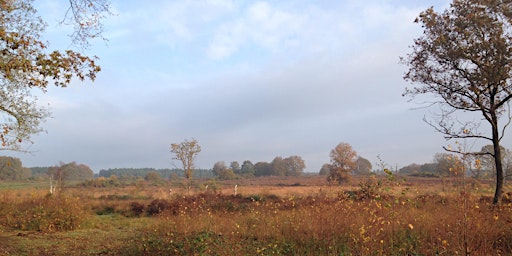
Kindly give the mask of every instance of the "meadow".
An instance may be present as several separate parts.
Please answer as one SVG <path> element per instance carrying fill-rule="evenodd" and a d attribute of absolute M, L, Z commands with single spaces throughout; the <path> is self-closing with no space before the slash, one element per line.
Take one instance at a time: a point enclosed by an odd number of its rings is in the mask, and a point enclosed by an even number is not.
<path fill-rule="evenodd" d="M 292 178 L 270 177 L 225 181 L 195 180 L 193 188 L 188 194 L 183 181 L 167 181 L 157 184 L 141 181 L 128 185 L 101 188 L 85 186 L 79 184 L 71 185 L 50 196 L 46 182 L 18 183 L 0 183 L 0 255 L 512 255 L 512 204 L 507 193 L 501 206 L 492 206 L 493 185 L 491 181 L 479 181 L 456 178 L 406 178 L 379 176 L 353 178 L 348 184 L 330 186 L 322 175 Z"/>

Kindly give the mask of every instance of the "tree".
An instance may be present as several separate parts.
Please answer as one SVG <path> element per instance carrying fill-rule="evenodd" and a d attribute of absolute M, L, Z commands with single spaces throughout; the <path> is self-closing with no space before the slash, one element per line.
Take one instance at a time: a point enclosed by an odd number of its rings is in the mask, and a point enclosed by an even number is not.
<path fill-rule="evenodd" d="M 196 139 L 186 140 L 180 143 L 171 143 L 171 151 L 174 155 L 173 160 L 179 160 L 182 164 L 183 168 L 185 177 L 190 181 L 192 179 L 194 166 L 194 161 L 197 156 L 201 151 L 201 148 Z"/>
<path fill-rule="evenodd" d="M 324 163 L 319 171 L 319 175 L 324 176 L 325 176 L 329 175 L 331 169 L 332 169 L 331 165 L 326 163 L 325 165 Z"/>
<path fill-rule="evenodd" d="M 496 183 L 493 204 L 499 204 L 502 196 L 504 179 L 500 144 L 506 128 L 512 120 L 509 109 L 509 101 L 512 97 L 512 36 L 510 32 L 512 28 L 512 2 L 503 0 L 455 0 L 448 9 L 441 13 L 437 13 L 431 8 L 421 12 L 415 22 L 420 23 L 424 30 L 423 35 L 415 40 L 410 54 L 401 59 L 409 68 L 403 79 L 421 85 L 406 89 L 404 95 L 414 97 L 418 95 L 430 95 L 437 99 L 431 104 L 440 106 L 440 113 L 435 120 L 426 121 L 448 139 L 483 139 L 492 142 L 494 151 L 491 155 L 494 159 L 496 171 Z M 454 115 L 461 112 L 466 113 L 480 113 L 490 129 L 490 135 L 485 135 L 478 130 L 480 121 L 460 120 Z M 459 153 L 468 153 L 446 148 L 446 150 Z M 499 122 L 502 117 L 507 120 L 503 123 Z"/>
<path fill-rule="evenodd" d="M 163 179 L 162 178 L 158 173 L 159 172 L 153 171 L 149 171 L 144 178 L 146 181 L 151 182 L 151 183 L 156 185 L 157 184 L 162 183 Z"/>
<path fill-rule="evenodd" d="M 236 174 L 240 174 L 241 170 L 241 168 L 240 164 L 236 161 L 232 161 L 230 164 L 230 169 Z"/>
<path fill-rule="evenodd" d="M 223 170 L 228 169 L 224 161 L 219 161 L 215 163 L 212 170 L 214 176 L 218 176 Z"/>
<path fill-rule="evenodd" d="M 47 43 L 40 38 L 47 27 L 32 5 L 32 0 L 14 0 L 10 1 L 0 1 L 0 112 L 4 114 L 0 120 L 0 141 L 3 149 L 12 150 L 21 150 L 21 142 L 31 142 L 31 136 L 44 130 L 39 126 L 49 116 L 49 112 L 46 108 L 38 106 L 37 98 L 31 94 L 34 89 L 39 89 L 44 93 L 50 81 L 58 87 L 67 87 L 73 78 L 94 80 L 100 68 L 95 62 L 97 58 L 87 56 L 71 50 L 61 51 L 49 51 Z M 88 13 L 81 12 L 79 16 L 74 15 L 72 20 L 79 34 L 83 35 L 74 40 L 77 43 L 86 43 L 92 35 L 83 32 L 92 31 L 94 27 L 101 27 L 101 15 L 109 8 L 107 0 L 69 0 L 71 11 L 78 14 L 83 7 L 78 8 L 78 4 L 88 3 Z M 95 22 L 91 22 L 87 17 L 95 17 Z M 97 34 L 102 34 L 99 30 Z"/>
<path fill-rule="evenodd" d="M 304 160 L 299 156 L 291 156 L 284 159 L 285 162 L 287 167 L 286 174 L 286 176 L 302 176 L 303 172 L 306 167 Z"/>
<path fill-rule="evenodd" d="M 436 173 L 437 175 L 443 177 L 452 176 L 456 176 L 460 173 L 457 172 L 457 168 L 460 164 L 460 160 L 457 156 L 457 155 L 445 153 L 436 153 L 434 156 L 434 162 L 436 165 Z"/>
<path fill-rule="evenodd" d="M 254 166 L 251 161 L 247 160 L 246 159 L 243 163 L 240 171 L 242 175 L 247 176 L 253 176 L 255 171 L 254 170 Z"/>
<path fill-rule="evenodd" d="M 372 165 L 368 159 L 362 157 L 358 157 L 356 161 L 356 166 L 354 172 L 355 174 L 360 175 L 371 175 Z"/>
<path fill-rule="evenodd" d="M 287 164 L 282 157 L 275 157 L 271 163 L 271 171 L 269 175 L 278 176 L 285 176 L 287 172 L 288 166 L 287 168 Z"/>
<path fill-rule="evenodd" d="M 0 156 L 0 180 L 19 180 L 26 179 L 30 177 L 31 173 L 30 169 L 23 168 L 21 160 L 18 158 L 11 157 L 5 156 Z"/>
<path fill-rule="evenodd" d="M 330 173 L 327 179 L 331 182 L 335 182 L 339 184 L 343 182 L 348 180 L 351 172 L 355 169 L 356 165 L 356 160 L 357 154 L 348 143 L 340 143 L 330 152 L 331 168 Z"/>
<path fill-rule="evenodd" d="M 419 164 L 413 163 L 414 164 L 410 164 L 399 169 L 398 173 L 401 175 L 415 175 L 420 173 L 421 167 Z"/>
<path fill-rule="evenodd" d="M 475 161 L 478 160 L 479 167 L 474 173 L 475 178 L 484 178 L 488 177 L 492 175 L 496 176 L 496 170 L 493 157 L 492 157 L 494 149 L 492 145 L 487 145 L 482 147 L 479 155 L 475 156 Z M 512 167 L 512 152 L 504 147 L 500 146 L 501 153 L 503 166 L 504 177 L 508 177 L 509 171 Z"/>
<path fill-rule="evenodd" d="M 267 176 L 271 175 L 272 171 L 271 173 L 272 168 L 271 164 L 266 162 L 259 162 L 254 165 L 254 175 L 258 177 L 261 176 Z"/>

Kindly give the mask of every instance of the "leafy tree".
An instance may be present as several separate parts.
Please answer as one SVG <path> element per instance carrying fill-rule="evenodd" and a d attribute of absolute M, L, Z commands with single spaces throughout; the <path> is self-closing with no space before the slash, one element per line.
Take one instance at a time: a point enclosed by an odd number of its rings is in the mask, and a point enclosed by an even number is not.
<path fill-rule="evenodd" d="M 271 171 L 269 175 L 278 176 L 285 176 L 287 172 L 288 167 L 287 164 L 282 157 L 275 157 L 271 163 Z"/>
<path fill-rule="evenodd" d="M 444 153 L 437 153 L 434 157 L 434 162 L 436 165 L 436 174 L 442 177 L 451 176 L 456 176 L 457 174 L 455 171 L 459 163 L 459 159 L 456 155 L 452 154 Z"/>
<path fill-rule="evenodd" d="M 258 177 L 261 176 L 267 176 L 271 175 L 272 167 L 270 163 L 264 162 L 259 162 L 254 165 L 254 175 Z"/>
<path fill-rule="evenodd" d="M 241 167 L 241 171 L 240 171 L 242 175 L 247 176 L 253 176 L 255 172 L 254 167 L 254 166 L 251 161 L 247 160 L 245 160 L 242 165 Z"/>
<path fill-rule="evenodd" d="M 304 170 L 306 167 L 304 160 L 299 156 L 291 156 L 284 159 L 285 162 L 287 167 L 286 174 L 286 176 L 300 176 L 303 174 Z"/>
<path fill-rule="evenodd" d="M 157 172 L 153 171 L 152 172 L 148 172 L 144 178 L 145 180 L 154 184 L 158 184 L 162 182 L 163 180 L 162 178 Z M 115 178 L 115 175 L 114 176 Z"/>
<path fill-rule="evenodd" d="M 221 180 L 227 180 L 234 179 L 236 178 L 236 174 L 234 173 L 232 169 L 228 168 L 226 168 L 221 171 L 217 177 Z"/>
<path fill-rule="evenodd" d="M 61 51 L 56 50 L 50 51 L 46 42 L 40 38 L 47 26 L 32 5 L 32 0 L 13 0 L 11 1 L 0 1 L 0 109 L 2 115 L 0 122 L 0 141 L 3 149 L 14 150 L 20 150 L 22 141 L 31 141 L 31 135 L 42 132 L 41 123 L 49 116 L 49 112 L 46 108 L 38 106 L 37 99 L 32 93 L 34 89 L 39 89 L 44 93 L 50 81 L 58 87 L 67 87 L 73 78 L 94 80 L 100 68 L 96 63 L 96 57 L 89 57 L 71 50 Z M 75 42 L 87 43 L 91 35 L 83 32 L 93 30 L 94 26 L 101 26 L 101 14 L 109 8 L 107 0 L 70 0 L 70 12 L 80 14 L 71 16 L 76 29 L 81 30 L 75 35 L 83 35 L 76 38 Z M 84 1 L 88 3 L 88 13 L 83 12 L 81 7 L 77 8 L 78 4 L 83 5 Z M 87 17 L 94 17 L 95 22 L 91 22 Z M 95 8 L 101 6 L 105 9 Z"/>
<path fill-rule="evenodd" d="M 171 151 L 174 155 L 173 159 L 178 160 L 182 163 L 183 168 L 185 176 L 188 180 L 192 179 L 194 167 L 194 161 L 197 156 L 201 151 L 201 148 L 196 139 L 186 140 L 178 144 L 176 143 L 171 144 Z"/>
<path fill-rule="evenodd" d="M 327 164 L 323 164 L 319 172 L 319 175 L 325 176 L 329 175 L 331 168 L 332 168 L 331 165 L 326 163 Z"/>
<path fill-rule="evenodd" d="M 421 169 L 421 165 L 414 163 L 412 164 L 410 164 L 399 169 L 398 172 L 401 175 L 412 175 L 419 174 Z"/>
<path fill-rule="evenodd" d="M 362 157 L 358 157 L 356 161 L 356 166 L 354 172 L 355 174 L 360 175 L 369 175 L 371 174 L 372 166 L 371 162 L 367 159 Z"/>
<path fill-rule="evenodd" d="M 52 175 L 55 180 L 63 181 L 68 180 L 66 181 L 92 180 L 94 177 L 94 173 L 89 166 L 82 164 L 77 164 L 75 161 L 70 163 L 60 163 L 60 165 L 48 168 L 49 174 Z"/>
<path fill-rule="evenodd" d="M 240 174 L 241 170 L 241 166 L 240 165 L 237 161 L 234 161 L 230 163 L 230 169 L 233 170 L 234 173 L 236 174 Z"/>
<path fill-rule="evenodd" d="M 5 156 L 0 156 L 0 180 L 19 180 L 26 179 L 30 177 L 31 173 L 30 169 L 23 168 L 21 160 L 18 158 L 11 157 Z"/>
<path fill-rule="evenodd" d="M 339 184 L 346 181 L 350 178 L 350 173 L 355 169 L 356 165 L 356 160 L 357 154 L 348 143 L 339 143 L 330 153 L 331 165 L 331 169 L 329 175 L 327 179 L 331 182 L 335 182 Z"/>
<path fill-rule="evenodd" d="M 435 96 L 438 100 L 432 103 L 440 106 L 441 112 L 438 119 L 427 122 L 448 139 L 460 139 L 473 138 L 484 139 L 492 142 L 496 173 L 496 183 L 493 204 L 499 204 L 502 196 L 504 179 L 500 144 L 506 127 L 512 121 L 509 109 L 509 101 L 512 97 L 512 36 L 510 32 L 512 28 L 512 2 L 503 0 L 454 0 L 448 9 L 439 13 L 430 8 L 422 12 L 416 20 L 424 30 L 423 35 L 415 40 L 410 54 L 401 60 L 410 67 L 404 78 L 408 81 L 421 84 L 416 87 L 406 89 L 404 94 L 412 97 L 425 94 Z M 478 130 L 480 121 L 471 121 L 475 118 L 463 121 L 455 117 L 457 112 L 479 113 L 488 124 L 490 129 L 490 135 L 486 135 Z M 508 119 L 503 123 L 499 122 L 502 117 Z M 459 151 L 447 148 L 448 151 L 463 153 Z"/>
<path fill-rule="evenodd" d="M 223 170 L 228 169 L 224 161 L 219 161 L 215 163 L 212 170 L 213 174 L 213 175 L 218 176 Z"/>

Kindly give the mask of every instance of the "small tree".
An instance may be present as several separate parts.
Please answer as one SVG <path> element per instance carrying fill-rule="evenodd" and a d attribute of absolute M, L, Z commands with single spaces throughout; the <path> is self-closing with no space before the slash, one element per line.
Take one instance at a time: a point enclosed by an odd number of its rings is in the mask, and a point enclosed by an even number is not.
<path fill-rule="evenodd" d="M 357 154 L 348 143 L 340 143 L 330 152 L 331 166 L 330 172 L 327 178 L 329 182 L 335 182 L 339 184 L 343 182 L 348 181 L 350 177 L 350 173 L 355 169 L 356 165 L 356 160 Z"/>
<path fill-rule="evenodd" d="M 201 148 L 197 140 L 193 139 L 189 140 L 185 140 L 180 143 L 171 143 L 171 151 L 174 155 L 173 160 L 179 160 L 182 164 L 183 168 L 185 177 L 189 183 L 187 189 L 190 193 L 190 183 L 193 176 L 194 162 L 196 156 L 201 152 Z"/>

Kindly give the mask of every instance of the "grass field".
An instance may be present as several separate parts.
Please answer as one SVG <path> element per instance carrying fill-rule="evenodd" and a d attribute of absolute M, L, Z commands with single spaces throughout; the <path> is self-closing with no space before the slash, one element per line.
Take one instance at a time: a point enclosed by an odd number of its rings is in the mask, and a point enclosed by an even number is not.
<path fill-rule="evenodd" d="M 75 185 L 49 197 L 45 183 L 0 183 L 0 255 L 512 255 L 512 205 L 506 195 L 502 206 L 491 207 L 493 187 L 491 182 L 454 179 L 425 178 L 389 179 L 385 177 L 357 178 L 342 186 L 330 186 L 323 177 L 313 176 L 308 177 L 286 178 L 271 177 L 228 181 L 196 181 L 190 195 L 180 182 L 153 185 L 142 182 L 133 185 L 111 188 L 95 188 Z"/>

